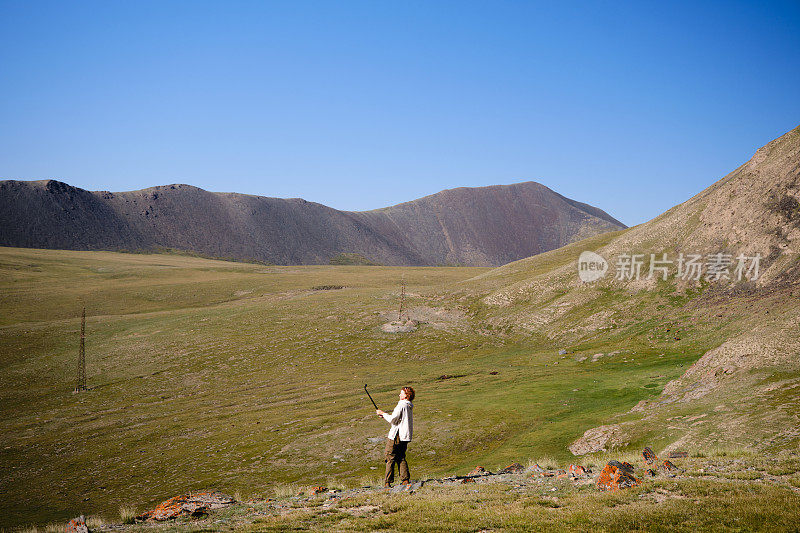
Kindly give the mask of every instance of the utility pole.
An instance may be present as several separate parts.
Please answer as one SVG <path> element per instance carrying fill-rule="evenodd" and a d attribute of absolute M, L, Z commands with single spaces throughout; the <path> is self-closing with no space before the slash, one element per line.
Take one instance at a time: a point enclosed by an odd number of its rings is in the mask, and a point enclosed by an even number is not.
<path fill-rule="evenodd" d="M 399 312 L 398 317 L 398 321 L 402 321 L 402 317 L 404 308 L 405 290 L 405 282 L 404 275 L 403 275 L 401 283 L 401 292 Z"/>
<path fill-rule="evenodd" d="M 86 391 L 87 387 L 86 386 L 85 363 L 85 325 L 86 317 L 85 308 L 84 306 L 82 313 L 80 336 L 79 358 L 78 365 L 76 386 L 74 392 Z"/>

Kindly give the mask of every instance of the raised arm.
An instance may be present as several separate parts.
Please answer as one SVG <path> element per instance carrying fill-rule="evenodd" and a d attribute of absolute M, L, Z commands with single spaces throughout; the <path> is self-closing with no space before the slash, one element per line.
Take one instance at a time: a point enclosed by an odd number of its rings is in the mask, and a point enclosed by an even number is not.
<path fill-rule="evenodd" d="M 393 425 L 397 424 L 402 420 L 403 402 L 400 400 L 391 415 L 387 413 L 383 413 L 382 416 L 386 421 Z"/>

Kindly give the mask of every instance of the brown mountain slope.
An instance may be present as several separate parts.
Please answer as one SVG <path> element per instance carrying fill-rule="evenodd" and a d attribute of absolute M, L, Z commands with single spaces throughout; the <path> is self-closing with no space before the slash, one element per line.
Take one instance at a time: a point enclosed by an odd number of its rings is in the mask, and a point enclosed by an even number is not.
<path fill-rule="evenodd" d="M 405 244 L 409 249 L 418 250 L 438 264 L 498 265 L 513 261 L 531 254 L 537 254 L 601 232 L 619 229 L 625 226 L 601 210 L 570 200 L 535 182 L 527 182 L 514 185 L 451 189 L 410 202 L 378 210 L 355 214 L 367 225 L 386 235 L 391 235 Z"/>
<path fill-rule="evenodd" d="M 758 150 L 750 160 L 696 196 L 644 224 L 620 232 L 601 235 L 535 257 L 511 263 L 462 284 L 460 298 L 475 301 L 476 314 L 497 327 L 519 329 L 542 336 L 591 366 L 593 353 L 601 353 L 601 364 L 658 365 L 670 360 L 694 362 L 680 378 L 667 383 L 660 394 L 647 399 L 599 428 L 591 429 L 570 448 L 576 454 L 635 443 L 661 444 L 665 448 L 690 446 L 694 448 L 719 444 L 783 448 L 800 446 L 800 320 L 800 126 Z M 679 254 L 701 254 L 704 261 L 717 252 L 731 254 L 730 279 L 706 279 L 707 269 L 698 281 L 678 278 L 676 264 L 671 265 L 668 279 L 648 278 L 651 254 L 676 260 Z M 609 271 L 603 279 L 589 283 L 579 280 L 577 258 L 583 250 L 595 251 L 609 262 Z M 737 281 L 733 275 L 737 255 L 762 255 L 758 279 Z M 642 254 L 642 275 L 638 280 L 616 279 L 616 262 L 626 254 Z"/>
<path fill-rule="evenodd" d="M 588 236 L 625 227 L 600 209 L 567 199 L 534 181 L 506 186 L 454 189 L 392 207 L 366 212 L 345 212 L 300 199 L 280 199 L 230 193 L 214 193 L 186 185 L 171 185 L 120 193 L 90 192 L 51 180 L 31 182 L 0 181 L 0 245 L 83 250 L 144 250 L 162 247 L 192 251 L 217 257 L 260 260 L 278 264 L 325 264 L 340 254 L 358 254 L 378 263 L 398 265 L 435 265 L 440 264 L 497 265 L 558 247 Z"/>

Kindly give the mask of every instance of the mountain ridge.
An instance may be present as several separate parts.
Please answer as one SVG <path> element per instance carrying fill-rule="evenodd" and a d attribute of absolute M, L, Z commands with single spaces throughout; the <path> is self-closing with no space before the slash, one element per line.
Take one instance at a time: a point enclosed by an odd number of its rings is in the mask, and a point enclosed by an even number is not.
<path fill-rule="evenodd" d="M 160 185 L 133 191 L 87 191 L 56 180 L 0 180 L 0 245 L 81 250 L 143 250 L 170 248 L 214 256 L 265 261 L 277 264 L 325 264 L 340 254 L 358 254 L 374 262 L 392 265 L 443 265 L 494 266 L 546 251 L 597 233 L 619 229 L 625 225 L 598 208 L 565 197 L 534 181 L 484 187 L 447 189 L 419 199 L 369 211 L 343 211 L 299 198 L 284 199 L 230 192 L 212 192 L 187 184 Z"/>

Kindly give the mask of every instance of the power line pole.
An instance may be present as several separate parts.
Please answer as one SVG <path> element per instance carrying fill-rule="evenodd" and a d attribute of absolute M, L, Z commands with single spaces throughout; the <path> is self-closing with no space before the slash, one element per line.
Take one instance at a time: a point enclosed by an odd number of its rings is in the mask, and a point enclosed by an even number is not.
<path fill-rule="evenodd" d="M 402 317 L 404 308 L 405 290 L 405 282 L 404 275 L 403 275 L 401 283 L 401 292 L 399 312 L 398 317 L 398 321 L 402 321 Z"/>
<path fill-rule="evenodd" d="M 85 364 L 85 325 L 86 317 L 85 308 L 84 306 L 82 313 L 80 336 L 79 359 L 78 363 L 77 380 L 76 387 L 74 391 L 75 392 L 85 391 L 87 389 L 86 385 Z"/>

